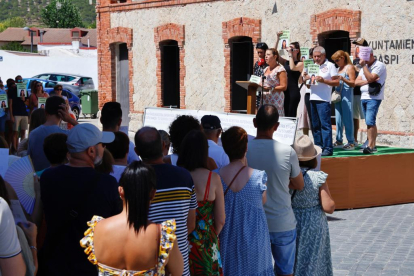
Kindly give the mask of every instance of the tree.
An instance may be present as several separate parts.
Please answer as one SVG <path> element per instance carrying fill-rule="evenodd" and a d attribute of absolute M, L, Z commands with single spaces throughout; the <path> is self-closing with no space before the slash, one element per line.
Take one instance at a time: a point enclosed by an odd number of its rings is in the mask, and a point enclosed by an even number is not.
<path fill-rule="evenodd" d="M 25 52 L 30 52 L 22 46 L 19 42 L 9 42 L 1 47 L 2 50 L 16 51 Z"/>
<path fill-rule="evenodd" d="M 20 17 L 14 17 L 5 20 L 1 22 L 0 23 L 0 32 L 1 32 L 10 27 L 24 27 L 25 25 L 26 24 L 24 19 Z"/>
<path fill-rule="evenodd" d="M 41 12 L 41 16 L 42 22 L 51 28 L 65 28 L 84 27 L 79 10 L 70 0 L 62 0 L 62 2 L 56 1 L 57 0 L 52 0 L 49 5 L 44 8 Z"/>

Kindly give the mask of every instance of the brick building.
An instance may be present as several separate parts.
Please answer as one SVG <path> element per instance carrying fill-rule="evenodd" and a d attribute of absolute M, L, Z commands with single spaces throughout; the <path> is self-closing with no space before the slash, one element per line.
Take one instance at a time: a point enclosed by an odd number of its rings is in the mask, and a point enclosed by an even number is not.
<path fill-rule="evenodd" d="M 235 112 L 245 109 L 245 94 L 234 85 L 235 80 L 245 80 L 257 57 L 254 49 L 257 42 L 265 42 L 270 46 L 274 45 L 278 30 L 291 30 L 291 41 L 299 41 L 302 47 L 324 46 L 329 54 L 341 49 L 354 53 L 352 40 L 362 36 L 370 42 L 376 56 L 387 64 L 388 78 L 386 82 L 385 99 L 378 116 L 379 136 L 377 140 L 381 143 L 410 147 L 414 147 L 414 84 L 414 29 L 410 27 L 414 21 L 414 1 L 394 0 L 392 5 L 387 1 L 374 1 L 350 0 L 345 2 L 316 0 L 308 1 L 270 1 L 244 0 L 240 1 L 196 0 L 146 0 L 142 1 L 122 0 L 118 1 L 101 0 L 97 2 L 98 55 L 100 106 L 109 101 L 120 101 L 130 120 L 130 129 L 135 130 L 141 126 L 144 108 L 148 106 L 175 106 L 180 108 Z"/>

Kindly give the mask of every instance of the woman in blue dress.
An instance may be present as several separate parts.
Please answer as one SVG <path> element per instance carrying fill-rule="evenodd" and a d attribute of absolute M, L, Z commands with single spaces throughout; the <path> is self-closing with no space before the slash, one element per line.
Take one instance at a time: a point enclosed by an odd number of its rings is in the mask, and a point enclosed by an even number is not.
<path fill-rule="evenodd" d="M 331 196 L 326 179 L 328 175 L 321 171 L 317 171 L 313 170 L 317 165 L 316 157 L 322 152 L 321 148 L 313 144 L 309 137 L 304 135 L 295 142 L 294 148 L 298 156 L 299 162 L 304 178 L 305 185 L 303 190 L 297 191 L 292 195 L 292 206 L 297 222 L 296 257 L 294 273 L 295 276 L 307 275 L 312 276 L 333 276 L 331 256 L 329 229 L 327 219 L 325 213 L 333 213 L 335 209 L 335 204 Z"/>
<path fill-rule="evenodd" d="M 225 209 L 226 217 L 224 226 L 220 234 L 220 240 L 223 271 L 223 275 L 255 275 L 274 276 L 270 240 L 266 218 L 263 206 L 266 200 L 266 187 L 267 176 L 265 172 L 253 169 L 246 166 L 245 156 L 247 151 L 247 134 L 245 130 L 239 127 L 232 127 L 224 132 L 221 137 L 223 147 L 230 160 L 230 164 L 220 169 L 220 174 L 225 195 Z"/>

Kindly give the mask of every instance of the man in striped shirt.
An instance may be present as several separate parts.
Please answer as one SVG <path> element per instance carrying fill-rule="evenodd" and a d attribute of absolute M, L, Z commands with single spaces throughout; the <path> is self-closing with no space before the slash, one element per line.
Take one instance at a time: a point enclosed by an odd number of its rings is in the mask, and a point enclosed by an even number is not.
<path fill-rule="evenodd" d="M 143 127 L 135 134 L 135 151 L 145 163 L 152 165 L 155 170 L 157 178 L 157 190 L 154 198 L 151 203 L 148 219 L 153 222 L 160 223 L 169 219 L 175 219 L 177 227 L 176 232 L 178 245 L 184 261 L 184 270 L 183 275 L 189 276 L 188 243 L 187 235 L 195 229 L 197 201 L 193 181 L 189 172 L 185 169 L 167 164 L 163 162 L 162 142 L 161 137 L 156 128 L 150 127 Z"/>

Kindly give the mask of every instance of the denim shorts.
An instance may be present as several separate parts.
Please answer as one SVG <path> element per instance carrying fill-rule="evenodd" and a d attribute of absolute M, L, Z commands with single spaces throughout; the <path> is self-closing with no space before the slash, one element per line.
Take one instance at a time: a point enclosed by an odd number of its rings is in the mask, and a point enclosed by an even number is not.
<path fill-rule="evenodd" d="M 372 99 L 368 100 L 364 99 L 366 100 L 361 100 L 362 107 L 365 118 L 366 125 L 369 126 L 376 126 L 376 117 L 379 109 L 380 103 L 381 105 L 382 100 L 374 100 Z"/>
<path fill-rule="evenodd" d="M 295 259 L 296 251 L 296 229 L 288 231 L 282 232 L 270 232 L 271 249 L 275 263 L 274 269 L 277 275 L 286 275 L 293 274 L 294 270 Z"/>

